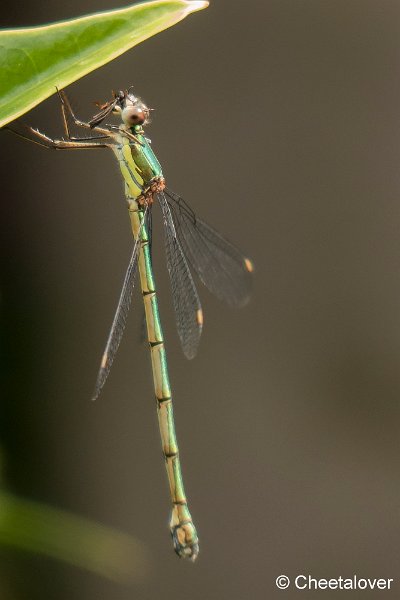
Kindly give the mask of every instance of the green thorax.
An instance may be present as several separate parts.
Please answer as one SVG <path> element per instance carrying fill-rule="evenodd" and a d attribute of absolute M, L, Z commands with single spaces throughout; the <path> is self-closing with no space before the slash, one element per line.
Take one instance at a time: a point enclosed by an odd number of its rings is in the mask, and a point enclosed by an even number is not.
<path fill-rule="evenodd" d="M 127 196 L 134 199 L 139 198 L 149 185 L 152 179 L 156 177 L 162 177 L 162 168 L 151 147 L 149 142 L 144 135 L 141 127 L 137 127 L 130 130 L 137 140 L 137 142 L 124 136 L 121 132 L 119 145 L 112 147 L 118 159 L 121 171 L 124 178 Z"/>
<path fill-rule="evenodd" d="M 149 183 L 153 178 L 162 176 L 162 168 L 157 158 L 152 149 L 148 140 L 144 135 L 141 127 L 135 126 L 131 130 L 140 143 L 131 142 L 131 151 L 133 159 L 135 163 L 141 172 L 145 183 Z"/>

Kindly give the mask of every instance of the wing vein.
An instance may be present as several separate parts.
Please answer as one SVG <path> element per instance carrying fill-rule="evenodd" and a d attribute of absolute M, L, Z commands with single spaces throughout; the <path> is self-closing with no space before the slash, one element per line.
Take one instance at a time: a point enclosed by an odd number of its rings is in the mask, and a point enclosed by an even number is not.
<path fill-rule="evenodd" d="M 100 365 L 94 391 L 92 398 L 93 400 L 97 399 L 104 385 L 109 373 L 114 359 L 120 344 L 125 329 L 127 318 L 131 304 L 137 269 L 138 259 L 140 253 L 142 232 L 147 221 L 148 208 L 146 208 L 143 217 L 137 238 L 135 241 L 133 249 L 125 276 L 117 307 Z"/>

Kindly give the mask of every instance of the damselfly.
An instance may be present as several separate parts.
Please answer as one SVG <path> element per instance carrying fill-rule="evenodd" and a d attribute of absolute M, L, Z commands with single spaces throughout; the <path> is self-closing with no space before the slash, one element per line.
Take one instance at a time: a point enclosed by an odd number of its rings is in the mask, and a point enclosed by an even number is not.
<path fill-rule="evenodd" d="M 189 511 L 182 478 L 165 349 L 152 266 L 151 247 L 151 214 L 154 202 L 160 206 L 164 225 L 167 265 L 171 282 L 173 302 L 178 332 L 184 353 L 189 360 L 195 356 L 200 339 L 203 322 L 201 305 L 189 265 L 213 294 L 230 305 L 238 307 L 247 303 L 250 294 L 252 263 L 234 246 L 198 217 L 184 200 L 166 187 L 161 166 L 153 151 L 143 129 L 149 122 L 150 109 L 130 89 L 113 94 L 112 100 L 100 105 L 100 111 L 87 122 L 76 118 L 65 92 L 59 92 L 64 128 L 66 139 L 53 139 L 33 128 L 18 124 L 8 128 L 18 135 L 48 149 L 89 149 L 110 148 L 117 158 L 124 181 L 126 199 L 134 240 L 133 248 L 117 308 L 101 362 L 94 393 L 94 399 L 98 397 L 108 375 L 123 334 L 134 287 L 136 270 L 139 271 L 151 358 L 160 432 L 170 489 L 172 505 L 170 528 L 175 550 L 179 556 L 195 559 L 199 551 L 198 536 Z M 86 137 L 71 136 L 70 123 L 91 130 L 92 134 Z M 122 122 L 119 126 L 102 123 L 111 113 L 120 115 Z"/>

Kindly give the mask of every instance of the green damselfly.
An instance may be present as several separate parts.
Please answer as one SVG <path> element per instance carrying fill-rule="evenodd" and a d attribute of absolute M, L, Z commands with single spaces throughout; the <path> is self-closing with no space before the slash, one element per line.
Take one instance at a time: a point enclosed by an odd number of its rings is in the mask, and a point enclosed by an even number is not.
<path fill-rule="evenodd" d="M 66 139 L 53 139 L 33 128 L 19 124 L 8 127 L 15 133 L 46 148 L 57 149 L 91 149 L 108 148 L 113 151 L 119 163 L 124 182 L 126 199 L 134 241 L 134 245 L 117 308 L 101 362 L 93 398 L 98 397 L 108 375 L 124 331 L 137 269 L 140 279 L 151 358 L 160 432 L 170 489 L 172 505 L 170 528 L 175 550 L 179 556 L 195 559 L 199 552 L 198 537 L 188 506 L 183 484 L 173 413 L 172 398 L 163 335 L 160 320 L 151 257 L 151 215 L 154 202 L 160 206 L 164 225 L 167 265 L 171 282 L 173 302 L 178 332 L 184 353 L 189 360 L 195 356 L 200 339 L 203 322 L 203 315 L 199 298 L 191 273 L 190 266 L 211 292 L 231 306 L 243 306 L 248 300 L 250 295 L 252 264 L 239 250 L 198 217 L 185 201 L 166 187 L 161 165 L 152 150 L 143 128 L 148 124 L 150 110 L 130 89 L 114 93 L 111 100 L 99 106 L 100 111 L 87 122 L 77 119 L 64 91 L 58 91 Z M 70 123 L 91 130 L 92 134 L 85 137 L 71 136 Z M 123 122 L 118 125 L 104 125 L 103 121 L 111 114 L 119 114 Z"/>

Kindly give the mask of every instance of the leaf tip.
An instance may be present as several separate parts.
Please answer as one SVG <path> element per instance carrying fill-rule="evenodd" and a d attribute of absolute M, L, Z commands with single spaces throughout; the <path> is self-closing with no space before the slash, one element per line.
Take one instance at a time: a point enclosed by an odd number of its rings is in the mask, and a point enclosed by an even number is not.
<path fill-rule="evenodd" d="M 190 14 L 190 13 L 205 9 L 209 6 L 209 1 L 207 0 L 192 0 L 187 2 L 186 10 L 186 14 Z"/>

